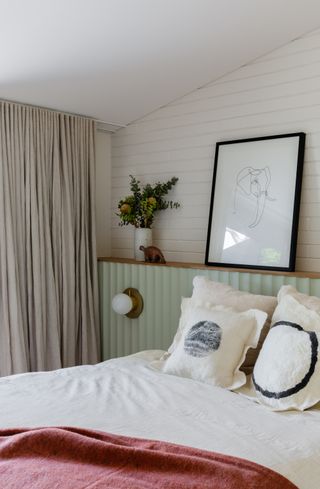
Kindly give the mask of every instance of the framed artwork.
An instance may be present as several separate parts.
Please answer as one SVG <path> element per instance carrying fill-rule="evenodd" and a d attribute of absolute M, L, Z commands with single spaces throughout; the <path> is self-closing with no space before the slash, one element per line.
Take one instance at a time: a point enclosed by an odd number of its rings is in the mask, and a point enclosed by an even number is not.
<path fill-rule="evenodd" d="M 228 267 L 251 268 L 294 272 L 303 165 L 305 133 L 296 133 L 222 142 L 216 143 L 216 148 L 205 261 L 207 265 Z"/>

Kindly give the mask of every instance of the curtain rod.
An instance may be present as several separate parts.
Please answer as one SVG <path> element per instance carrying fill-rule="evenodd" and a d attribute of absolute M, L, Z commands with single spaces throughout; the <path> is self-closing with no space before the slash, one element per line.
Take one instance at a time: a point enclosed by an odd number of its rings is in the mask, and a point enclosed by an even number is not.
<path fill-rule="evenodd" d="M 121 128 L 126 127 L 126 125 L 122 125 L 117 123 L 109 122 L 97 119 L 93 117 L 81 114 L 71 112 L 67 112 L 49 107 L 32 104 L 24 103 L 16 101 L 0 98 L 0 101 L 3 102 L 9 103 L 26 107 L 32 107 L 47 110 L 61 114 L 80 117 L 89 119 L 93 120 L 98 123 L 106 124 L 117 127 Z"/>

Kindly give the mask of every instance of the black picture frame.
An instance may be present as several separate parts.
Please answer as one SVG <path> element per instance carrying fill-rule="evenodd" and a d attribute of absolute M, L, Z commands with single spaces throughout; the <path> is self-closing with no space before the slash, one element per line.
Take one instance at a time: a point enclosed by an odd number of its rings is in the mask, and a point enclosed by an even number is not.
<path fill-rule="evenodd" d="M 306 133 L 302 132 L 216 142 L 206 247 L 205 262 L 207 266 L 240 268 L 288 272 L 295 271 L 296 251 Z"/>

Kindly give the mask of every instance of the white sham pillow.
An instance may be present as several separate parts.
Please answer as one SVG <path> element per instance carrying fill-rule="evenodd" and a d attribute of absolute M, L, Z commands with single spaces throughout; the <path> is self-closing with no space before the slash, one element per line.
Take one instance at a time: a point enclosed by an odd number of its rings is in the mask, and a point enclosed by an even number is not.
<path fill-rule="evenodd" d="M 282 299 L 288 295 L 292 296 L 296 301 L 309 309 L 314 311 L 320 314 L 320 298 L 315 296 L 311 296 L 297 291 L 297 289 L 290 285 L 283 285 L 280 289 L 277 296 L 278 302 L 279 304 L 282 300 Z"/>
<path fill-rule="evenodd" d="M 288 294 L 283 296 L 280 301 L 274 312 L 272 319 L 272 325 L 277 322 L 282 320 L 286 321 L 290 321 L 294 323 L 301 324 L 303 328 L 309 331 L 320 331 L 320 314 L 315 311 L 314 309 L 310 309 L 304 305 L 299 302 L 294 296 Z"/>
<path fill-rule="evenodd" d="M 164 373 L 190 378 L 230 389 L 236 389 L 246 382 L 246 375 L 239 370 L 248 349 L 257 345 L 261 331 L 267 316 L 265 312 L 253 309 L 240 313 L 232 309 L 223 306 L 203 307 L 197 307 L 185 301 L 185 306 L 188 310 L 188 317 L 181 328 L 173 350 L 170 356 L 158 366 Z"/>
<path fill-rule="evenodd" d="M 300 410 L 305 410 L 320 401 L 320 364 L 319 360 L 320 348 L 320 316 L 314 311 L 310 310 L 301 304 L 292 295 L 285 295 L 281 300 L 274 313 L 272 326 L 264 343 L 254 368 L 252 379 L 259 402 L 268 406 L 274 410 L 282 411 L 291 409 Z"/>
<path fill-rule="evenodd" d="M 193 289 L 192 298 L 207 305 L 222 305 L 232 307 L 236 310 L 241 312 L 252 308 L 261 310 L 267 312 L 268 316 L 271 318 L 277 304 L 277 298 L 273 296 L 261 295 L 239 290 L 234 288 L 230 285 L 223 283 L 214 281 L 209 279 L 205 276 L 199 276 L 193 277 Z"/>

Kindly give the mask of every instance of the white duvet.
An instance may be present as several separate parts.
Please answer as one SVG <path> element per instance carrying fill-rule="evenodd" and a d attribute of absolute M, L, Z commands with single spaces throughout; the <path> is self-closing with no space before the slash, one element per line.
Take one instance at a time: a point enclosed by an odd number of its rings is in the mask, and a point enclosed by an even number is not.
<path fill-rule="evenodd" d="M 188 379 L 165 374 L 150 367 L 150 361 L 159 358 L 163 352 L 150 351 L 101 363 L 95 366 L 84 366 L 43 373 L 24 374 L 0 379 L 0 427 L 71 426 L 90 428 L 131 436 L 163 440 L 240 457 L 262 464 L 282 474 L 302 489 L 320 489 L 320 410 L 314 408 L 305 412 L 274 412 L 238 394 Z"/>

